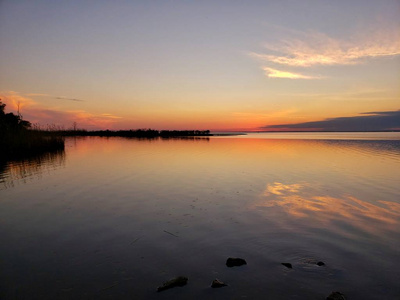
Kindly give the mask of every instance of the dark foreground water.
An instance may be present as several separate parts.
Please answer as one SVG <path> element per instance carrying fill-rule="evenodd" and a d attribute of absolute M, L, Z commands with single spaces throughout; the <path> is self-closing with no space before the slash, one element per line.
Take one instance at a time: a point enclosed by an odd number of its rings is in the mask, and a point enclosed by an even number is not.
<path fill-rule="evenodd" d="M 3 162 L 0 166 L 0 299 L 324 299 L 333 291 L 341 291 L 349 299 L 400 299 L 400 134 L 252 134 L 247 136 L 192 139 L 147 140 L 113 138 L 84 138 L 67 140 L 65 152 L 17 162 Z M 155 289 L 165 281 L 181 274 L 189 278 L 188 285 L 157 293 Z M 247 266 L 229 268 L 224 264 L 229 256 L 246 258 Z M 229 285 L 219 289 L 210 288 L 211 281 L 217 277 Z M 286 268 L 281 262 L 292 263 L 293 269 Z M 317 266 L 317 261 L 323 261 L 326 266 Z"/>

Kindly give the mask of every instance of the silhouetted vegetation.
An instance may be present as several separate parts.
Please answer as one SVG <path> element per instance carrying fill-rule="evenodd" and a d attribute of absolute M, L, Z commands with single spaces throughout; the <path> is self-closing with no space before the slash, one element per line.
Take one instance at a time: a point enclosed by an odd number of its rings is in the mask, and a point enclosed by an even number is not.
<path fill-rule="evenodd" d="M 26 155 L 31 155 L 35 153 L 44 153 L 42 152 L 64 149 L 64 140 L 62 136 L 47 135 L 40 131 L 34 130 L 30 130 L 32 124 L 28 121 L 24 120 L 20 114 L 17 115 L 13 113 L 6 113 L 5 110 L 6 104 L 3 104 L 0 100 L 0 154 L 4 157 L 16 157 Z"/>
<path fill-rule="evenodd" d="M 203 131 L 199 130 L 164 130 L 160 131 L 151 129 L 122 130 L 116 131 L 107 130 L 93 131 L 88 131 L 79 129 L 77 130 L 72 130 L 56 131 L 52 133 L 64 136 L 99 136 L 110 137 L 114 136 L 119 137 L 126 137 L 149 138 L 155 138 L 159 137 L 163 138 L 180 137 L 190 137 L 213 136 L 208 129 Z"/>
<path fill-rule="evenodd" d="M 90 136 L 113 137 L 151 138 L 171 138 L 188 137 L 195 138 L 197 137 L 212 136 L 209 130 L 161 130 L 161 131 L 150 129 L 122 130 L 115 131 L 107 130 L 89 131 L 82 129 L 77 129 L 75 121 L 73 126 L 69 131 L 53 125 L 45 128 L 41 128 L 37 125 L 33 126 L 29 121 L 24 120 L 20 114 L 8 113 L 5 112 L 6 104 L 3 104 L 0 99 L 0 154 L 9 157 L 17 157 L 19 156 L 57 150 L 64 149 L 64 137 L 73 136 Z"/>

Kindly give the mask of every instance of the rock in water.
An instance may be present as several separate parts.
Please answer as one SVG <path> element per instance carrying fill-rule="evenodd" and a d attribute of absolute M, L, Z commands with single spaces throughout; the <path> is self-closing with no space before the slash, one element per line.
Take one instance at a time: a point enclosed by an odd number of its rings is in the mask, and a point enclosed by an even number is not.
<path fill-rule="evenodd" d="M 324 266 L 326 264 L 324 262 L 320 261 L 316 263 L 318 264 L 316 265 L 320 266 Z"/>
<path fill-rule="evenodd" d="M 233 258 L 231 257 L 227 259 L 226 264 L 228 267 L 232 267 L 237 266 L 246 265 L 247 263 L 244 259 L 240 258 Z"/>
<path fill-rule="evenodd" d="M 157 292 L 160 292 L 165 290 L 171 288 L 179 286 L 183 286 L 187 284 L 188 278 L 183 276 L 179 276 L 179 277 L 174 278 L 164 283 L 163 284 L 163 285 L 157 288 Z"/>
<path fill-rule="evenodd" d="M 216 279 L 214 280 L 213 281 L 211 287 L 214 288 L 218 288 L 223 287 L 228 285 L 223 282 L 217 279 Z"/>
<path fill-rule="evenodd" d="M 292 269 L 292 264 L 290 263 L 280 263 L 283 265 L 288 268 Z"/>
<path fill-rule="evenodd" d="M 343 296 L 345 295 L 339 292 L 333 292 L 325 299 L 328 300 L 346 300 L 345 296 Z"/>

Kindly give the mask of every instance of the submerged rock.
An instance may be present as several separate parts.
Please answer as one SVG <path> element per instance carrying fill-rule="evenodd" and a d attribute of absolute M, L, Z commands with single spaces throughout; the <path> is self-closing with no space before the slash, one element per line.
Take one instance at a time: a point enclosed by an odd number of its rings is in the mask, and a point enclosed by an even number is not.
<path fill-rule="evenodd" d="M 228 285 L 223 282 L 217 279 L 216 279 L 212 281 L 211 287 L 214 288 L 218 288 L 223 287 Z"/>
<path fill-rule="evenodd" d="M 244 259 L 240 258 L 233 258 L 231 257 L 227 259 L 226 264 L 228 267 L 232 267 L 237 266 L 246 265 L 247 263 Z"/>
<path fill-rule="evenodd" d="M 179 286 L 183 286 L 187 284 L 188 278 L 183 276 L 180 276 L 163 283 L 163 285 L 157 288 L 157 292 L 160 292 L 165 290 L 171 288 Z"/>
<path fill-rule="evenodd" d="M 290 263 L 280 263 L 283 265 L 288 268 L 292 269 L 292 264 Z"/>
<path fill-rule="evenodd" d="M 316 263 L 318 266 L 323 266 L 326 264 L 324 262 L 320 261 Z"/>
<path fill-rule="evenodd" d="M 343 296 L 345 295 L 339 292 L 333 292 L 325 299 L 328 300 L 346 300 L 345 296 Z"/>

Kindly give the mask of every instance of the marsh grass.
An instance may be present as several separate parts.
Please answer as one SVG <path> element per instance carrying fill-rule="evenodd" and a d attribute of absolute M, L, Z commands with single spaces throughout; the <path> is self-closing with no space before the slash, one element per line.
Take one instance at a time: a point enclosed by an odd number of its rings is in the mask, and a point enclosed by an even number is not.
<path fill-rule="evenodd" d="M 56 134 L 62 136 L 86 136 L 121 137 L 151 138 L 155 138 L 162 137 L 160 138 L 181 137 L 197 137 L 212 136 L 209 130 L 160 130 L 162 131 L 152 129 L 118 130 L 117 131 L 111 130 L 106 130 L 88 131 L 81 129 L 77 130 L 63 130 L 55 131 Z"/>
<path fill-rule="evenodd" d="M 23 119 L 21 114 L 7 113 L 5 111 L 6 104 L 3 104 L 0 100 L 0 154 L 2 159 L 4 159 L 22 156 L 34 154 L 39 154 L 47 151 L 62 150 L 64 149 L 64 138 L 60 136 L 43 131 L 37 130 L 31 130 L 31 123 Z"/>
<path fill-rule="evenodd" d="M 45 132 L 36 131 L 30 130 L 20 130 L 16 131 L 10 131 L 1 133 L 0 148 L 0 154 L 9 157 L 21 156 L 40 153 L 48 151 L 63 150 L 64 148 L 64 138 L 60 136 L 55 135 L 51 135 Z"/>

